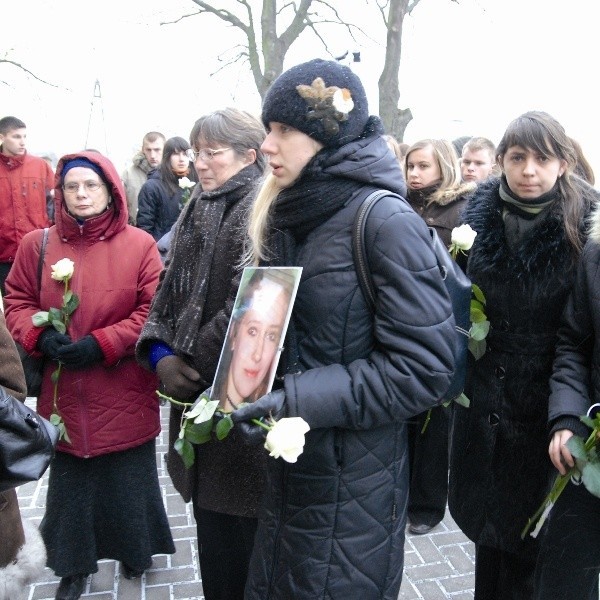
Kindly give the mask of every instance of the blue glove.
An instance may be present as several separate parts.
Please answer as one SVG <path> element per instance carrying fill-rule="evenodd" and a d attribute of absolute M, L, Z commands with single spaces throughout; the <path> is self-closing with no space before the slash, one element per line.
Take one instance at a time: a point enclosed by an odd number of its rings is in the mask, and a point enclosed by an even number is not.
<path fill-rule="evenodd" d="M 231 418 L 237 428 L 240 432 L 247 444 L 255 445 L 264 442 L 267 432 L 264 428 L 251 422 L 252 419 L 262 420 L 266 422 L 271 418 L 277 421 L 285 416 L 286 411 L 285 396 L 285 390 L 281 389 L 269 393 L 250 404 L 243 406 L 231 413 Z"/>
<path fill-rule="evenodd" d="M 36 345 L 40 352 L 51 359 L 57 359 L 59 358 L 58 354 L 61 348 L 72 343 L 72 339 L 67 335 L 60 333 L 53 327 L 48 327 L 40 334 Z"/>
<path fill-rule="evenodd" d="M 88 367 L 103 360 L 104 356 L 102 351 L 96 339 L 92 335 L 88 335 L 78 341 L 64 346 L 58 351 L 58 358 L 60 362 L 64 364 L 67 368 L 76 370 Z"/>

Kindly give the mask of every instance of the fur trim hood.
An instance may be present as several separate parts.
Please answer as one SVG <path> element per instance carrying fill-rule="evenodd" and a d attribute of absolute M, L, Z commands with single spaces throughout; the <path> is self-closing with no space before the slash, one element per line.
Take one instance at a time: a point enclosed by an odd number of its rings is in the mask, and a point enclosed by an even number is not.
<path fill-rule="evenodd" d="M 14 562 L 0 569 L 0 600 L 13 600 L 21 595 L 25 587 L 37 578 L 43 571 L 46 561 L 46 550 L 40 534 L 36 526 L 24 518 L 23 525 L 25 536 L 25 543 L 18 552 Z"/>
<path fill-rule="evenodd" d="M 441 206 L 446 206 L 457 200 L 474 192 L 477 188 L 477 184 L 473 182 L 463 182 L 454 188 L 450 188 L 445 190 L 439 194 L 433 194 L 430 200 L 430 202 L 438 204 Z"/>

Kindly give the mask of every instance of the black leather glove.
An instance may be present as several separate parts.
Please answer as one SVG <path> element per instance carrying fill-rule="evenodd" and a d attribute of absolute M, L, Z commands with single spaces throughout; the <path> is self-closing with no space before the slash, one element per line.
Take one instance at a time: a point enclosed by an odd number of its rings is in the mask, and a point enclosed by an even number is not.
<path fill-rule="evenodd" d="M 198 393 L 202 385 L 200 382 L 200 374 L 186 363 L 183 359 L 175 355 L 168 355 L 159 360 L 157 364 L 156 369 L 158 375 L 164 388 L 165 394 L 179 400 L 185 400 Z"/>
<path fill-rule="evenodd" d="M 264 442 L 267 432 L 267 430 L 251 421 L 253 419 L 261 420 L 267 423 L 270 418 L 277 420 L 286 416 L 285 391 L 281 389 L 269 393 L 255 401 L 254 403 L 243 406 L 231 413 L 231 418 L 237 428 L 240 432 L 246 443 L 254 445 Z"/>
<path fill-rule="evenodd" d="M 88 335 L 76 342 L 66 345 L 59 349 L 58 354 L 58 360 L 70 369 L 83 369 L 101 361 L 104 357 L 103 353 L 96 339 L 92 335 Z"/>
<path fill-rule="evenodd" d="M 72 339 L 67 335 L 60 333 L 53 327 L 47 327 L 41 334 L 38 339 L 36 345 L 39 351 L 46 356 L 52 359 L 57 359 L 59 358 L 58 354 L 61 348 L 64 346 L 72 343 Z"/>

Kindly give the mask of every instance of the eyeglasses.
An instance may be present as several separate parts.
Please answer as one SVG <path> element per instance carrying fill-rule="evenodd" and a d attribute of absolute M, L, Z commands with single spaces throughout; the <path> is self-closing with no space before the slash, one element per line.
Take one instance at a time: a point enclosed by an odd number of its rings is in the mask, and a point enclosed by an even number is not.
<path fill-rule="evenodd" d="M 70 194 L 74 194 L 78 192 L 82 184 L 87 192 L 95 192 L 101 187 L 106 184 L 93 181 L 86 181 L 81 184 L 73 182 L 63 185 L 63 189 L 66 193 Z"/>
<path fill-rule="evenodd" d="M 194 161 L 199 158 L 206 162 L 210 162 L 215 156 L 219 154 L 227 151 L 232 148 L 227 148 L 213 149 L 207 148 L 209 149 L 202 149 L 198 151 L 194 151 L 193 149 L 189 149 L 185 152 L 190 161 Z"/>

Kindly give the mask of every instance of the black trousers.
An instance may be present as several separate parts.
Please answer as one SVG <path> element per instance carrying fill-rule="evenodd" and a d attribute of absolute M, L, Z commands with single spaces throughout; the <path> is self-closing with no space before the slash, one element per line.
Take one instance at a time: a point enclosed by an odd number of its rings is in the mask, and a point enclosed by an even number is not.
<path fill-rule="evenodd" d="M 549 514 L 548 521 L 542 531 L 541 547 L 535 573 L 535 600 L 598 600 L 598 592 L 600 561 L 600 499 L 588 492 L 584 485 L 575 485 L 570 482 L 564 490 Z"/>
<path fill-rule="evenodd" d="M 408 519 L 411 524 L 423 524 L 434 526 L 438 524 L 444 517 L 448 494 L 448 472 L 449 462 L 448 455 L 449 433 L 449 408 L 440 406 L 432 409 L 430 419 L 425 431 L 421 433 L 428 413 L 423 413 L 408 422 L 408 430 L 410 465 L 410 481 L 408 507 Z"/>
<path fill-rule="evenodd" d="M 476 545 L 475 588 L 474 600 L 531 600 L 533 596 L 533 580 L 536 560 L 535 556 L 524 558 L 514 554 L 486 546 Z"/>
<path fill-rule="evenodd" d="M 202 509 L 194 506 L 194 511 L 197 527 L 200 566 L 203 590 L 205 600 L 243 600 L 249 562 L 257 526 L 257 519 L 230 515 Z"/>

